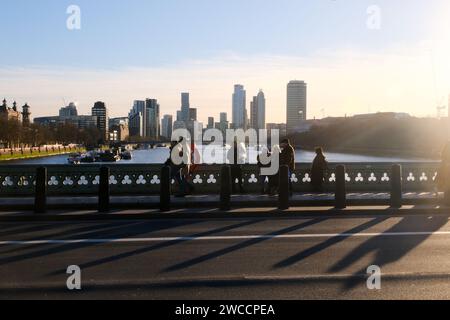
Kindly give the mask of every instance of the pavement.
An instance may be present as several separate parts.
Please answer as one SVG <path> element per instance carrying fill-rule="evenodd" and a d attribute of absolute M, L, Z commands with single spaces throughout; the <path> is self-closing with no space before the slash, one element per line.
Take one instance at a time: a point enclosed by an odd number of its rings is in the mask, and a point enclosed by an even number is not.
<path fill-rule="evenodd" d="M 69 207 L 73 209 L 96 209 L 98 205 L 98 196 L 49 196 L 47 199 L 47 204 L 50 209 L 63 209 Z M 159 195 L 145 196 L 125 196 L 115 195 L 110 197 L 111 207 L 121 209 L 136 208 L 134 209 L 144 208 L 148 209 L 159 208 L 160 200 Z M 191 195 L 184 198 L 171 197 L 172 207 L 179 209 L 188 208 L 215 208 L 219 206 L 220 200 L 220 195 Z M 253 194 L 245 194 L 231 196 L 231 206 L 237 208 L 246 208 L 268 206 L 277 206 L 278 202 L 278 196 L 261 195 Z M 335 193 L 297 193 L 289 199 L 292 206 L 330 206 L 334 205 Z M 347 193 L 347 201 L 349 205 L 384 205 L 389 204 L 391 194 L 383 192 L 359 192 L 359 193 Z M 34 197 L 0 197 L 0 211 L 21 210 L 34 210 Z M 437 198 L 434 192 L 405 192 L 403 195 L 404 204 L 413 205 L 438 203 L 444 198 L 444 194 L 440 193 Z"/>
<path fill-rule="evenodd" d="M 326 214 L 321 209 L 316 216 L 310 212 L 304 216 L 235 216 L 211 218 L 184 218 L 172 219 L 156 218 L 148 220 L 54 221 L 20 221 L 0 222 L 0 299 L 7 299 L 171 299 L 230 299 L 237 300 L 258 299 L 450 299 L 450 211 L 423 207 L 419 215 L 408 210 L 388 214 L 384 211 L 366 210 L 366 214 Z M 66 288 L 67 267 L 75 264 L 81 268 L 82 290 L 72 292 Z M 381 268 L 381 290 L 369 290 L 367 286 L 368 267 L 374 265 Z"/>

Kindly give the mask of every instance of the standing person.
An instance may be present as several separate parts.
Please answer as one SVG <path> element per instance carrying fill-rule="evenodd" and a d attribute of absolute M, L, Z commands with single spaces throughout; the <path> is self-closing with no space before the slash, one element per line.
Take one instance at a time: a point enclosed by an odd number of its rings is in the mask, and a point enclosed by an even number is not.
<path fill-rule="evenodd" d="M 325 176 L 325 171 L 328 170 L 328 163 L 326 160 L 326 158 L 323 153 L 323 149 L 320 147 L 315 148 L 316 156 L 313 162 L 311 170 L 311 183 L 314 191 L 317 192 L 323 192 L 323 184 Z"/>
<path fill-rule="evenodd" d="M 269 195 L 273 196 L 277 194 L 278 193 L 279 183 L 279 176 L 280 178 L 279 171 L 274 175 L 270 176 L 269 177 Z M 281 149 L 279 145 L 274 145 L 271 151 L 271 155 L 278 154 L 280 158 L 281 153 Z"/>
<path fill-rule="evenodd" d="M 184 162 L 180 164 L 175 164 L 172 158 L 172 153 L 178 154 L 179 157 L 183 159 L 190 159 L 190 152 L 189 148 L 185 144 L 182 137 L 178 142 L 174 141 L 171 143 L 170 154 L 169 158 L 165 164 L 171 167 L 171 178 L 178 182 L 179 187 L 179 191 L 176 197 L 185 197 L 188 193 L 192 192 L 193 188 L 189 183 L 187 179 L 189 172 L 189 167 L 190 165 L 189 160 Z M 188 158 L 183 158 L 185 154 Z"/>
<path fill-rule="evenodd" d="M 242 143 L 238 144 L 237 140 L 235 140 L 232 149 L 229 150 L 227 156 L 229 163 L 230 161 L 231 167 L 232 191 L 234 193 L 236 193 L 236 180 L 239 187 L 240 193 L 244 193 L 242 174 L 242 168 L 241 164 L 245 162 L 246 156 L 246 148 Z"/>
<path fill-rule="evenodd" d="M 289 188 L 289 192 L 292 197 L 293 194 L 293 189 L 291 177 L 294 172 L 295 168 L 295 151 L 289 140 L 290 139 L 284 139 L 281 143 L 280 166 L 288 166 L 289 172 L 288 170 Z"/>
<path fill-rule="evenodd" d="M 268 190 L 266 190 L 266 181 L 269 177 L 265 175 L 262 175 L 262 168 L 270 168 L 271 164 L 269 163 L 264 165 L 261 161 L 261 156 L 265 154 L 268 158 L 272 155 L 270 151 L 267 147 L 263 147 L 260 154 L 258 154 L 257 159 L 257 163 L 258 167 L 260 170 L 260 174 L 259 176 L 261 188 L 261 194 L 271 193 L 270 192 L 270 182 Z"/>
<path fill-rule="evenodd" d="M 440 191 L 447 191 L 446 188 L 446 181 L 450 176 L 450 141 L 445 144 L 445 145 L 441 154 L 441 162 L 436 179 L 436 184 L 435 191 L 437 197 L 439 192 Z"/>
<path fill-rule="evenodd" d="M 194 142 L 191 143 L 190 152 L 190 165 L 188 179 L 191 192 L 195 192 L 195 188 L 193 184 L 193 180 L 195 179 L 195 176 L 200 165 L 202 161 L 200 153 L 197 147 Z"/>

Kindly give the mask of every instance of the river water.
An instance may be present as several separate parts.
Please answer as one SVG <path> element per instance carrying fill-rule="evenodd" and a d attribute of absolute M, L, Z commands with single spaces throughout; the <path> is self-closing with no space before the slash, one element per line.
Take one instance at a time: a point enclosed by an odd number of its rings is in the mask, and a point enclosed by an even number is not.
<path fill-rule="evenodd" d="M 358 155 L 339 153 L 330 153 L 326 153 L 327 160 L 331 162 L 343 163 L 366 162 L 417 162 L 429 161 L 425 159 L 413 159 L 394 157 L 378 157 L 362 155 Z M 122 160 L 117 163 L 130 164 L 160 164 L 165 162 L 169 155 L 169 149 L 165 148 L 155 148 L 157 149 L 143 150 L 136 150 L 132 152 L 133 157 L 132 160 Z M 68 155 L 61 155 L 59 156 L 55 156 L 42 158 L 18 160 L 3 162 L 2 165 L 15 164 L 42 165 L 50 164 L 67 164 Z M 296 150 L 296 162 L 310 163 L 314 159 L 315 153 L 310 151 L 304 151 Z M 250 163 L 255 163 L 256 157 L 256 151 L 250 151 L 249 160 L 250 158 Z"/>

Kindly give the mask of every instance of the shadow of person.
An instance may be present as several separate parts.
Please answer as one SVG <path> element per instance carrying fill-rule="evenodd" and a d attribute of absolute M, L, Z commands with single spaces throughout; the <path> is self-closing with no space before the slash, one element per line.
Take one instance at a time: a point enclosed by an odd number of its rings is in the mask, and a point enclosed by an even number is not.
<path fill-rule="evenodd" d="M 370 254 L 374 255 L 373 260 L 364 267 L 353 274 L 344 284 L 344 289 L 350 289 L 361 283 L 361 277 L 367 274 L 366 271 L 369 266 L 374 265 L 378 266 L 383 270 L 384 266 L 398 261 L 422 243 L 432 236 L 432 233 L 439 231 L 449 221 L 447 216 L 435 216 L 433 217 L 423 216 L 404 217 L 402 220 L 381 234 L 371 238 L 357 247 L 329 269 L 330 274 L 340 272 L 350 267 Z"/>

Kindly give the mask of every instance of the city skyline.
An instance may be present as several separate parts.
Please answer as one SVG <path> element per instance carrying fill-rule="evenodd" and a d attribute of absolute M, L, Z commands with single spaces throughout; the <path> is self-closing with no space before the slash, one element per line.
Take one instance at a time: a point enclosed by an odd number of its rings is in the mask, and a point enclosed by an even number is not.
<path fill-rule="evenodd" d="M 274 3 L 245 2 L 236 13 L 232 4 L 209 3 L 201 0 L 188 4 L 175 0 L 165 3 L 131 2 L 124 11 L 121 2 L 107 1 L 78 1 L 82 14 L 81 30 L 67 31 L 66 24 L 68 3 L 47 1 L 36 3 L 21 0 L 17 2 L 2 1 L 0 8 L 6 13 L 0 37 L 13 48 L 0 53 L 0 83 L 6 99 L 32 103 L 35 108 L 34 117 L 44 116 L 62 105 L 62 101 L 77 101 L 81 113 L 88 113 L 92 101 L 105 100 L 113 117 L 124 114 L 135 97 L 156 96 L 166 113 L 174 114 L 179 107 L 178 92 L 188 91 L 195 98 L 199 121 L 206 123 L 207 117 L 225 111 L 231 114 L 230 88 L 236 83 L 243 83 L 249 93 L 262 88 L 267 96 L 268 122 L 284 122 L 285 94 L 285 83 L 293 79 L 304 79 L 310 85 L 308 107 L 310 117 L 339 116 L 380 111 L 406 112 L 419 116 L 435 116 L 437 106 L 446 104 L 450 83 L 450 74 L 448 34 L 450 23 L 450 5 L 445 1 L 377 1 L 381 16 L 379 29 L 368 28 L 370 1 L 281 1 Z M 150 11 L 156 13 L 154 27 L 150 28 L 135 18 Z M 274 29 L 260 17 L 272 17 L 278 21 Z M 118 18 L 128 23 L 125 29 L 114 23 Z M 203 23 L 211 24 L 210 28 L 203 28 Z M 132 50 L 139 44 L 143 50 Z M 103 37 L 109 32 L 115 37 Z M 95 49 L 99 43 L 103 50 Z M 153 50 L 145 50 L 149 44 Z"/>

